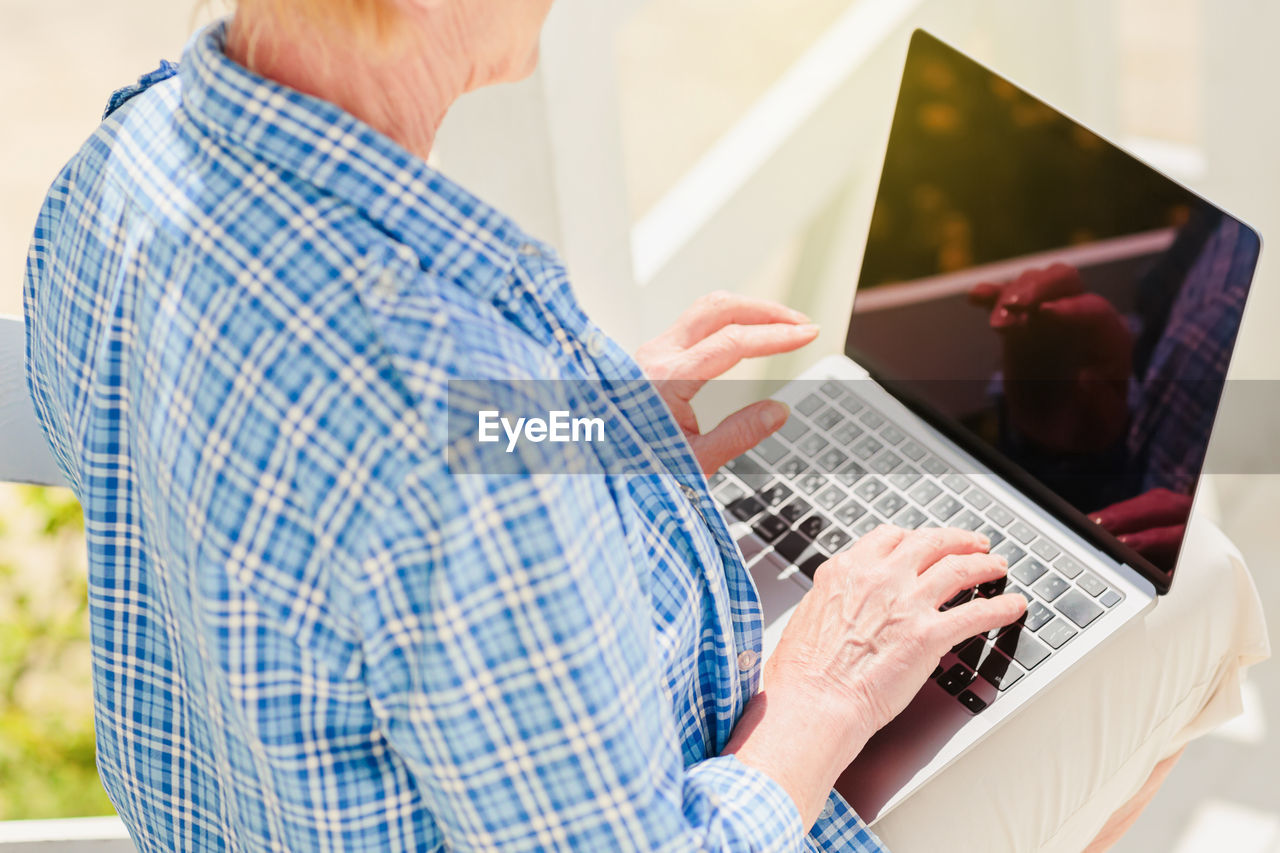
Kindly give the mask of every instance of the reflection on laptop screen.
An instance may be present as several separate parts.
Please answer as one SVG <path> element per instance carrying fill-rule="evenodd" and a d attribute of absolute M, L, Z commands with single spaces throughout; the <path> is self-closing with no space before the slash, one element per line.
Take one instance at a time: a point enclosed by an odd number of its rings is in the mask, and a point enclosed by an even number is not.
<path fill-rule="evenodd" d="M 869 235 L 846 350 L 881 379 L 939 416 L 969 446 L 986 448 L 1074 506 L 1164 572 L 1174 568 L 1259 249 L 1258 236 L 1246 226 L 929 35 L 918 32 L 912 41 Z"/>

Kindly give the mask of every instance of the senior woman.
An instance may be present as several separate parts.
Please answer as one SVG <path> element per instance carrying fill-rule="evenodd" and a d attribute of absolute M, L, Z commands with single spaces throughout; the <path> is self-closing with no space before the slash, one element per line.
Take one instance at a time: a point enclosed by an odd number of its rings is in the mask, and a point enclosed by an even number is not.
<path fill-rule="evenodd" d="M 273 849 L 879 850 L 879 843 L 831 787 L 868 738 L 902 709 L 952 643 L 1016 620 L 1026 605 L 1014 594 L 938 611 L 954 592 L 1005 573 L 976 533 L 879 528 L 824 565 L 781 640 L 760 692 L 760 615 L 755 593 L 703 477 L 777 428 L 787 415 L 779 403 L 759 402 L 702 436 L 688 402 L 699 386 L 743 358 L 797 349 L 817 333 L 796 311 L 727 295 L 701 300 L 632 361 L 581 314 L 553 252 L 425 164 L 441 117 L 461 93 L 529 73 L 550 0 L 241 0 L 233 20 L 199 33 L 182 57 L 113 97 L 105 123 L 57 179 L 39 219 L 28 269 L 29 370 L 33 397 L 53 450 L 87 513 L 99 771 L 140 850 Z M 459 476 L 446 463 L 448 381 L 460 378 L 503 384 L 545 378 L 599 383 L 598 411 L 633 439 L 626 474 Z"/>

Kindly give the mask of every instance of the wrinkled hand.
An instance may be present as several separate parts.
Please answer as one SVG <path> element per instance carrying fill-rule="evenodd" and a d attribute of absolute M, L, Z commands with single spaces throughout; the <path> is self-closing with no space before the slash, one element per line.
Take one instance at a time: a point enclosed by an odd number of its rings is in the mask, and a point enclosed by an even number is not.
<path fill-rule="evenodd" d="M 960 641 L 1013 622 L 1025 612 L 1026 602 L 1020 595 L 1006 594 L 976 599 L 940 613 L 940 606 L 961 591 L 1007 575 L 1006 559 L 987 553 L 987 538 L 964 529 L 925 529 L 910 531 L 883 524 L 816 569 L 813 586 L 796 608 L 765 668 L 764 683 L 768 691 L 797 690 L 810 697 L 815 710 L 841 708 L 844 714 L 855 714 L 868 732 L 877 731 L 899 714 L 911 701 L 945 653 Z"/>
<path fill-rule="evenodd" d="M 696 301 L 665 333 L 638 348 L 634 358 L 659 391 L 686 436 L 704 472 L 709 475 L 724 464 L 752 448 L 784 423 L 789 413 L 785 404 L 769 400 L 757 402 L 732 414 L 708 434 L 702 434 L 690 401 L 708 381 L 725 373 L 743 359 L 788 352 L 812 342 L 819 332 L 804 314 L 776 303 L 717 291 Z"/>
<path fill-rule="evenodd" d="M 1100 295 L 1086 292 L 1077 270 L 1060 262 L 1045 268 L 1029 269 L 1005 284 L 984 283 L 976 285 L 969 294 L 970 303 L 990 309 L 989 325 L 1002 338 L 1005 391 L 1012 423 L 1032 442 L 1053 452 L 1088 453 L 1105 450 L 1121 436 L 1128 423 L 1128 387 L 1131 369 L 1132 336 L 1118 310 Z"/>
<path fill-rule="evenodd" d="M 1157 488 L 1130 499 L 1113 504 L 1089 515 L 1090 519 L 1114 535 L 1121 542 L 1145 557 L 1158 567 L 1166 571 L 1172 571 L 1184 535 L 1192 504 L 1191 496 L 1161 488 Z"/>

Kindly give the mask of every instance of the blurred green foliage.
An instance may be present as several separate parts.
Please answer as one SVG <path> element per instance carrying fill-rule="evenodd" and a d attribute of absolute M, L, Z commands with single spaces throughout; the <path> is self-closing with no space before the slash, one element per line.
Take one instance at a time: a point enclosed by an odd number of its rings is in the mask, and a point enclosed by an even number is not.
<path fill-rule="evenodd" d="M 7 547 L 0 563 L 0 819 L 39 819 L 111 814 L 113 810 L 99 780 L 95 764 L 86 579 L 84 565 L 83 521 L 78 503 L 68 490 L 24 486 L 16 488 L 11 510 L 36 522 L 22 533 L 13 530 L 17 525 L 0 518 L 0 535 L 11 546 L 20 534 L 37 541 L 37 547 Z"/>

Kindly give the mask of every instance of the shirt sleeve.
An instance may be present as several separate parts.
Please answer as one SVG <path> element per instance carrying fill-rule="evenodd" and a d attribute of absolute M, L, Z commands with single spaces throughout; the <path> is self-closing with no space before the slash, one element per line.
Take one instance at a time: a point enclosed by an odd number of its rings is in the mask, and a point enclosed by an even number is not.
<path fill-rule="evenodd" d="M 728 755 L 685 766 L 677 734 L 679 722 L 657 668 L 650 609 L 643 598 L 641 577 L 649 568 L 632 563 L 610 479 L 602 475 L 449 475 L 440 471 L 411 474 L 395 506 L 377 525 L 349 591 L 362 645 L 368 694 L 386 739 L 413 776 L 451 849 L 574 850 L 773 851 L 801 850 L 803 830 L 793 801 L 773 779 Z"/>

